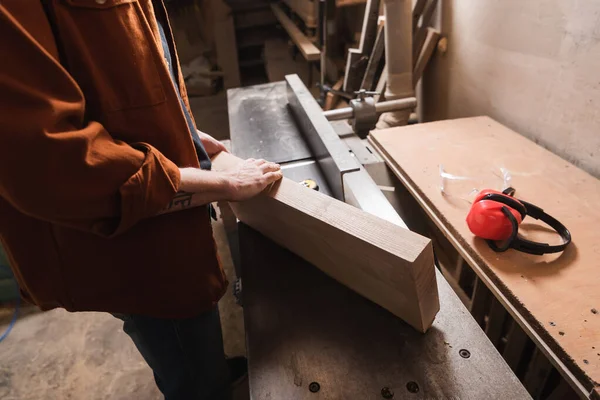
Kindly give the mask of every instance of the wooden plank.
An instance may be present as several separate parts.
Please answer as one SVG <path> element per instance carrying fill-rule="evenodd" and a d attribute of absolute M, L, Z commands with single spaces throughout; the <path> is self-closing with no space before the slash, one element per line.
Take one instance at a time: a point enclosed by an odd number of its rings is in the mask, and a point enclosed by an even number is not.
<path fill-rule="evenodd" d="M 232 88 L 241 86 L 241 82 L 234 24 L 233 17 L 230 7 L 222 0 L 212 0 L 212 6 L 214 21 L 214 37 L 217 55 L 217 63 L 224 74 L 223 79 L 224 88 Z"/>
<path fill-rule="evenodd" d="M 419 331 L 425 332 L 431 325 L 439 307 L 431 240 L 318 192 L 306 188 L 293 181 L 284 178 L 260 195 L 247 201 L 230 204 L 238 219 L 262 233 L 277 243 L 305 259 L 335 279 L 401 318 Z M 242 160 L 227 153 L 222 153 L 213 160 L 213 169 L 222 171 L 236 168 Z"/>
<path fill-rule="evenodd" d="M 519 364 L 522 358 L 524 349 L 529 339 L 521 327 L 513 320 L 507 339 L 507 343 L 502 353 L 503 357 L 511 369 L 516 373 Z"/>
<path fill-rule="evenodd" d="M 360 88 L 368 91 L 372 91 L 376 82 L 382 71 L 385 63 L 384 53 L 385 51 L 385 32 L 384 27 L 379 27 L 376 39 L 370 56 L 368 62 Z"/>
<path fill-rule="evenodd" d="M 600 341 L 600 315 L 590 311 L 598 308 L 600 297 L 595 280 L 589 278 L 597 275 L 598 244 L 597 227 L 600 223 L 600 211 L 591 205 L 600 203 L 600 183 L 597 179 L 513 131 L 487 117 L 476 117 L 403 127 L 371 132 L 371 143 L 431 218 L 490 289 L 559 371 L 580 394 L 588 394 L 600 377 L 600 362 L 595 349 Z M 440 192 L 439 164 L 451 173 L 477 176 L 487 186 L 499 185 L 493 171 L 503 167 L 512 174 L 511 184 L 517 188 L 517 196 L 540 206 L 567 226 L 573 235 L 575 243 L 562 254 L 534 256 L 510 250 L 502 254 L 495 253 L 481 240 L 473 237 L 464 221 L 470 206 L 468 202 L 449 198 Z M 538 222 L 528 220 L 521 227 L 521 233 L 530 239 L 557 244 L 561 240 Z M 427 148 L 427 157 L 422 157 L 422 150 Z"/>
<path fill-rule="evenodd" d="M 298 48 L 303 56 L 308 61 L 316 61 L 320 59 L 320 51 L 300 30 L 287 15 L 283 12 L 279 6 L 275 4 L 271 4 L 271 7 L 278 21 L 287 32 L 294 43 Z"/>
<path fill-rule="evenodd" d="M 350 93 L 354 92 L 360 89 L 377 36 L 378 30 L 379 4 L 380 0 L 368 0 L 365 7 L 363 22 L 358 48 L 354 49 L 349 49 L 347 57 L 347 61 L 346 72 L 344 78 L 344 91 Z"/>
<path fill-rule="evenodd" d="M 345 70 L 344 75 L 344 82 L 343 89 L 345 92 L 349 92 L 349 89 L 354 89 L 352 92 L 356 91 L 361 81 L 362 77 L 361 71 L 364 73 L 365 68 L 368 63 L 368 58 L 361 53 L 359 49 L 350 48 L 347 53 Z"/>
<path fill-rule="evenodd" d="M 413 72 L 413 86 L 416 86 L 418 82 L 421 78 L 425 69 L 435 50 L 440 37 L 440 33 L 434 29 L 429 27 L 427 30 L 427 36 L 424 43 L 423 48 L 415 65 Z"/>
<path fill-rule="evenodd" d="M 365 8 L 360 40 L 358 48 L 362 54 L 367 55 L 371 54 L 378 30 L 378 21 L 380 5 L 380 0 L 367 0 Z"/>
<path fill-rule="evenodd" d="M 421 52 L 428 30 L 432 17 L 437 5 L 437 0 L 429 0 L 423 12 L 420 26 L 416 30 L 413 39 L 413 66 L 415 66 L 418 58 Z"/>
<path fill-rule="evenodd" d="M 339 7 L 345 7 L 359 5 L 364 4 L 368 1 L 366 0 L 336 0 L 336 6 Z"/>
<path fill-rule="evenodd" d="M 534 353 L 523 381 L 525 387 L 534 399 L 538 399 L 549 375 L 552 369 L 552 366 L 543 353 L 537 350 Z"/>
<path fill-rule="evenodd" d="M 413 34 L 415 34 L 417 30 L 419 21 L 421 17 L 426 4 L 427 4 L 427 0 L 416 0 L 416 1 L 413 8 Z"/>

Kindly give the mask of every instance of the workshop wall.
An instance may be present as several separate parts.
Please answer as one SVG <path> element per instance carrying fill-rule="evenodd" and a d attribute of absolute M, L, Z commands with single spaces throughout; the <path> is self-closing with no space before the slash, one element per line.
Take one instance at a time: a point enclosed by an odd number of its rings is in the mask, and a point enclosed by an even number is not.
<path fill-rule="evenodd" d="M 443 0 L 437 21 L 443 34 L 448 37 L 447 53 L 437 51 L 425 73 L 422 110 L 425 121 L 480 115 L 488 115 L 600 178 L 600 1 L 523 0 Z"/>

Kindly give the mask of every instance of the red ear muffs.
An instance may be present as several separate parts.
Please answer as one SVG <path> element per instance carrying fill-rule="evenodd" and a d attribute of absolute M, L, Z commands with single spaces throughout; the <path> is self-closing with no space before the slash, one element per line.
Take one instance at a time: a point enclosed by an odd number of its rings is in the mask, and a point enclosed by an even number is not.
<path fill-rule="evenodd" d="M 478 194 L 467 217 L 467 223 L 471 231 L 477 236 L 486 239 L 498 241 L 509 239 L 513 233 L 513 225 L 506 212 L 510 212 L 519 225 L 526 216 L 526 210 L 524 205 L 517 200 L 500 192 L 492 190 L 484 190 Z"/>
<path fill-rule="evenodd" d="M 547 214 L 540 208 L 530 203 L 512 197 L 514 189 L 510 188 L 502 192 L 491 190 L 483 190 L 477 196 L 470 210 L 466 220 L 471 232 L 477 236 L 486 239 L 490 247 L 495 251 L 501 252 L 511 248 L 528 253 L 538 255 L 563 251 L 571 241 L 571 235 L 567 228 L 554 218 Z M 546 243 L 533 242 L 518 236 L 518 228 L 527 215 L 546 223 L 559 233 L 563 240 L 563 244 L 551 246 Z M 495 241 L 505 241 L 504 245 L 498 246 Z"/>

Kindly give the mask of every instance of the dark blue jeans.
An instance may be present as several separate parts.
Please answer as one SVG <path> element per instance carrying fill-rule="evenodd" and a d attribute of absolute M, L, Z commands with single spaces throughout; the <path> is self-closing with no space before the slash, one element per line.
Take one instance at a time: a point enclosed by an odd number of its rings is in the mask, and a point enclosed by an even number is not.
<path fill-rule="evenodd" d="M 123 329 L 131 338 L 141 354 L 153 371 L 156 383 L 167 400 L 218 400 L 230 398 L 230 378 L 223 347 L 223 343 L 218 308 L 190 319 L 165 319 L 136 315 L 116 315 L 124 321 Z"/>

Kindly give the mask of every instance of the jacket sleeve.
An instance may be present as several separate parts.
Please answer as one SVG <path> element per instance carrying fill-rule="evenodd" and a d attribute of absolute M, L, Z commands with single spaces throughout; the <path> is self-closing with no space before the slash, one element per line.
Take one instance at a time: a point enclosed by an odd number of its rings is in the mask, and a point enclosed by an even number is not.
<path fill-rule="evenodd" d="M 178 167 L 148 143 L 129 144 L 113 139 L 99 122 L 84 122 L 85 99 L 78 85 L 57 60 L 52 34 L 42 9 L 21 0 L 10 10 L 0 2 L 0 59 L 3 63 L 0 67 L 0 196 L 23 213 L 39 219 L 108 237 L 121 233 L 141 219 L 155 215 L 168 204 L 178 190 L 180 177 Z"/>

